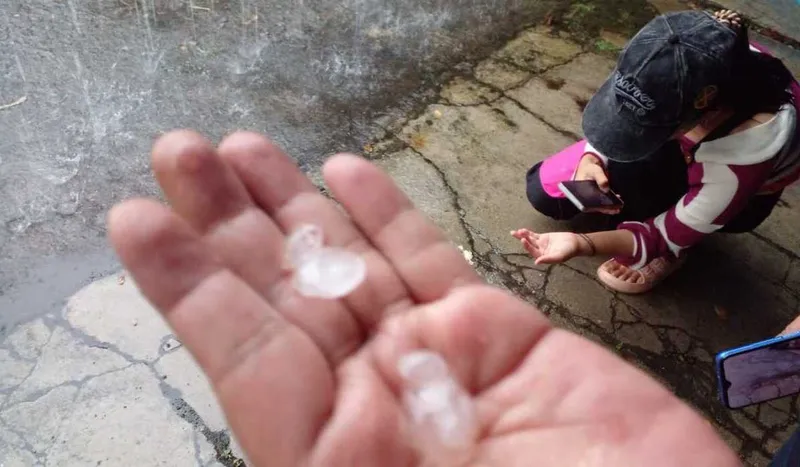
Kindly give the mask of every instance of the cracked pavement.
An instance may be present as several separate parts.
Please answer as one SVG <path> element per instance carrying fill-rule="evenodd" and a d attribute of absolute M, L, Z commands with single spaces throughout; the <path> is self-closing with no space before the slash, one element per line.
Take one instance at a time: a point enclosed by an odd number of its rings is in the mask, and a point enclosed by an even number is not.
<path fill-rule="evenodd" d="M 800 301 L 800 188 L 788 189 L 771 218 L 754 233 L 736 236 L 713 236 L 694 250 L 686 267 L 649 295 L 633 297 L 612 293 L 600 285 L 594 273 L 601 259 L 582 258 L 554 267 L 535 266 L 508 232 L 522 226 L 536 230 L 590 229 L 603 219 L 585 218 L 568 224 L 546 219 L 532 210 L 523 192 L 526 169 L 581 137 L 580 114 L 588 99 L 613 68 L 613 57 L 564 33 L 540 26 L 525 30 L 486 59 L 462 69 L 420 112 L 377 119 L 384 134 L 364 148 L 365 155 L 390 173 L 411 199 L 446 232 L 454 244 L 471 253 L 474 266 L 486 280 L 537 305 L 554 323 L 598 342 L 650 373 L 705 415 L 748 465 L 762 466 L 795 428 L 800 401 L 794 396 L 738 411 L 727 410 L 717 402 L 712 360 L 717 351 L 774 335 L 799 313 Z M 15 327 L 0 343 L 0 465 L 165 465 L 242 466 L 244 457 L 227 429 L 225 419 L 206 381 L 193 360 L 123 271 L 94 282 L 70 298 L 61 312 L 48 314 Z"/>
<path fill-rule="evenodd" d="M 18 327 L 0 346 L 0 451 L 0 462 L 3 466 L 62 465 L 164 465 L 232 466 L 241 464 L 239 449 L 228 433 L 224 417 L 199 369 L 162 320 L 139 294 L 134 283 L 121 273 L 96 282 L 74 295 L 60 314 L 46 316 Z"/>
<path fill-rule="evenodd" d="M 796 427 L 797 398 L 787 398 L 739 411 L 728 411 L 717 402 L 712 360 L 718 351 L 775 334 L 797 315 L 800 282 L 796 279 L 800 246 L 791 226 L 800 221 L 800 189 L 789 189 L 772 217 L 754 233 L 737 236 L 713 236 L 694 250 L 687 267 L 651 294 L 637 298 L 613 293 L 601 286 L 594 273 L 601 259 L 581 258 L 559 266 L 537 267 L 521 250 L 508 231 L 522 226 L 539 231 L 588 228 L 602 220 L 586 218 L 569 224 L 547 219 L 532 211 L 524 195 L 524 174 L 531 165 L 579 138 L 582 107 L 613 68 L 613 59 L 572 42 L 569 37 L 540 27 L 526 31 L 476 67 L 471 76 L 457 78 L 441 91 L 439 101 L 405 124 L 387 130 L 405 146 L 375 158 L 454 240 L 472 251 L 474 264 L 487 280 L 536 304 L 553 322 L 603 344 L 650 373 L 700 410 L 749 465 L 762 465 Z M 407 182 L 416 158 L 431 167 L 427 175 L 439 178 L 438 190 Z M 430 205 L 431 198 L 452 200 L 448 206 Z M 539 49 L 531 44 L 548 44 Z"/>

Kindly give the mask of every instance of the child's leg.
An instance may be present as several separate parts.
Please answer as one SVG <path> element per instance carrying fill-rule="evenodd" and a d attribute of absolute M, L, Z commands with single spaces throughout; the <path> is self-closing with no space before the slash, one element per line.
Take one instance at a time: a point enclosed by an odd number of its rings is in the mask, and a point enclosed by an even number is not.
<path fill-rule="evenodd" d="M 774 194 L 755 196 L 750 201 L 743 211 L 723 227 L 719 232 L 728 233 L 743 233 L 752 231 L 767 219 L 780 199 L 782 191 Z"/>
<path fill-rule="evenodd" d="M 609 161 L 607 168 L 611 189 L 623 198 L 625 206 L 616 220 L 619 222 L 627 220 L 644 220 L 662 213 L 675 204 L 686 192 L 688 188 L 687 167 L 678 142 L 669 142 L 657 153 L 643 160 L 631 163 L 620 163 Z M 536 210 L 549 217 L 561 220 L 570 219 L 578 214 L 579 210 L 561 194 L 557 187 L 558 183 L 571 179 L 584 152 L 586 141 L 580 141 L 542 162 L 535 165 L 528 171 L 526 179 L 526 191 L 529 200 Z"/>
<path fill-rule="evenodd" d="M 554 197 L 547 193 L 542 184 L 540 174 L 540 169 L 543 163 L 542 161 L 532 167 L 528 172 L 526 178 L 526 191 L 528 199 L 536 210 L 548 217 L 559 220 L 565 220 L 570 219 L 575 216 L 580 212 L 570 201 L 563 197 Z"/>
<path fill-rule="evenodd" d="M 608 172 L 611 189 L 615 191 L 624 201 L 625 205 L 617 220 L 621 221 L 643 221 L 656 216 L 668 210 L 688 191 L 688 174 L 687 165 L 679 145 L 676 141 L 671 141 L 650 157 L 633 163 L 619 163 L 610 161 L 608 165 Z"/>
<path fill-rule="evenodd" d="M 616 190 L 627 204 L 617 220 L 622 221 L 645 221 L 661 214 L 674 206 L 688 190 L 688 168 L 683 154 L 677 142 L 669 142 L 657 153 L 644 160 L 630 164 L 609 163 L 609 175 L 611 188 Z M 626 293 L 638 294 L 649 291 L 664 278 L 682 266 L 682 261 L 671 261 L 665 258 L 654 258 L 641 269 L 635 270 L 611 260 L 600 266 L 598 273 L 600 280 L 611 289 Z"/>
<path fill-rule="evenodd" d="M 528 199 L 535 209 L 546 216 L 560 220 L 570 219 L 579 213 L 578 209 L 565 198 L 559 187 L 560 183 L 572 179 L 579 163 L 585 153 L 587 144 L 585 140 L 581 140 L 563 149 L 559 152 L 534 165 L 526 174 L 526 191 Z"/>

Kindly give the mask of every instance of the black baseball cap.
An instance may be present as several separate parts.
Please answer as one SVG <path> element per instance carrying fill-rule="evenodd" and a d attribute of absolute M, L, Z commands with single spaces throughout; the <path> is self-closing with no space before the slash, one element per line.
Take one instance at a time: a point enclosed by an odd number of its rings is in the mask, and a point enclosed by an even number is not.
<path fill-rule="evenodd" d="M 736 31 L 715 19 L 711 14 L 701 11 L 687 11 L 661 15 L 649 22 L 624 48 L 612 74 L 591 99 L 584 111 L 582 125 L 585 138 L 607 158 L 621 162 L 632 162 L 646 157 L 658 150 L 673 136 L 683 123 L 697 118 L 712 105 L 719 92 L 720 84 L 728 77 L 739 42 Z"/>

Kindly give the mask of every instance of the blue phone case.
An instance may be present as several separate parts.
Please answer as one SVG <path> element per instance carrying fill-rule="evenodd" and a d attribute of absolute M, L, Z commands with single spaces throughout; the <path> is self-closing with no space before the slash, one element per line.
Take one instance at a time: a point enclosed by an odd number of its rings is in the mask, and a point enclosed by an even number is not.
<path fill-rule="evenodd" d="M 726 407 L 731 408 L 729 403 L 727 391 L 725 385 L 724 363 L 726 359 L 738 355 L 761 349 L 770 347 L 782 342 L 788 341 L 800 338 L 800 331 L 782 336 L 778 336 L 768 339 L 743 346 L 723 351 L 716 355 L 715 362 L 718 384 L 719 395 L 721 401 Z"/>

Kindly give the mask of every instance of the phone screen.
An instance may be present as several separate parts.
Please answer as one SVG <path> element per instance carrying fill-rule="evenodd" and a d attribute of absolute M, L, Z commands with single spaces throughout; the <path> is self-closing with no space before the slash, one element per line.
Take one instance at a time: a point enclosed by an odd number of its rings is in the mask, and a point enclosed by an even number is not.
<path fill-rule="evenodd" d="M 612 192 L 604 193 L 593 180 L 584 180 L 582 181 L 569 181 L 561 183 L 560 187 L 562 191 L 574 204 L 581 209 L 594 208 L 608 208 L 622 206 L 622 200 Z"/>
<path fill-rule="evenodd" d="M 717 368 L 723 402 L 730 408 L 739 408 L 794 394 L 800 392 L 800 333 L 775 338 L 719 354 L 717 358 Z"/>

